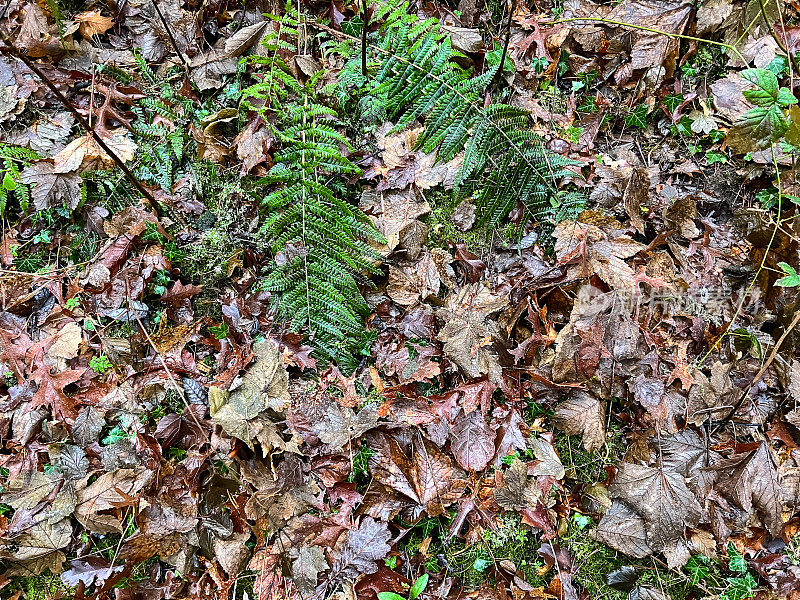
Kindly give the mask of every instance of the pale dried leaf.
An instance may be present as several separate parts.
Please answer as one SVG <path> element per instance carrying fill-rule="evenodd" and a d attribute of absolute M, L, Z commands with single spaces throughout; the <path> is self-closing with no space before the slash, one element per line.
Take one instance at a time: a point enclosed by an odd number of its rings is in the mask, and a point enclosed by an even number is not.
<path fill-rule="evenodd" d="M 569 435 L 583 435 L 583 444 L 587 451 L 592 452 L 601 448 L 605 443 L 606 432 L 605 427 L 605 405 L 599 399 L 588 393 L 581 391 L 577 391 L 568 399 L 557 406 L 553 419 L 553 424 Z"/>

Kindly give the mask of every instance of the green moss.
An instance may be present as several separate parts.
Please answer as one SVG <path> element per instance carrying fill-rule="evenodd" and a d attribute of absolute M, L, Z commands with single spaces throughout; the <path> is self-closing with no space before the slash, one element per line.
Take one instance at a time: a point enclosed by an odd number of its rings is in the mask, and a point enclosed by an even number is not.
<path fill-rule="evenodd" d="M 53 598 L 69 598 L 72 594 L 72 589 L 64 584 L 61 580 L 59 575 L 54 575 L 48 571 L 38 575 L 32 575 L 24 577 L 16 577 L 12 578 L 12 582 L 0 592 L 0 598 L 4 599 L 11 598 L 16 592 L 21 591 L 23 600 L 49 600 Z"/>
<path fill-rule="evenodd" d="M 582 443 L 582 436 L 568 436 L 556 430 L 554 437 L 554 445 L 560 456 L 561 460 L 567 471 L 567 477 L 583 483 L 589 484 L 604 480 L 606 476 L 605 468 L 617 464 L 625 449 L 622 437 L 622 430 L 613 424 L 607 435 L 606 445 L 601 449 L 590 453 L 586 451 Z"/>
<path fill-rule="evenodd" d="M 624 566 L 632 566 L 639 576 L 638 584 L 664 591 L 671 600 L 686 600 L 694 592 L 702 592 L 701 596 L 707 594 L 706 590 L 716 592 L 723 591 L 713 583 L 721 581 L 719 564 L 707 560 L 709 575 L 697 584 L 685 570 L 670 570 L 662 562 L 651 557 L 638 560 L 633 560 L 618 552 L 594 540 L 591 529 L 581 527 L 576 521 L 571 521 L 567 535 L 560 540 L 567 547 L 576 565 L 575 583 L 585 589 L 593 600 L 625 600 L 626 594 L 608 586 L 607 579 L 608 575 Z"/>
<path fill-rule="evenodd" d="M 530 528 L 522 523 L 519 514 L 505 514 L 500 517 L 496 530 L 485 530 L 482 541 L 468 546 L 461 540 L 456 539 L 445 546 L 442 550 L 450 571 L 461 579 L 468 589 L 477 588 L 490 579 L 492 565 L 496 565 L 501 561 L 509 561 L 522 571 L 527 582 L 536 587 L 548 584 L 538 572 L 544 564 L 539 560 L 537 551 L 540 545 L 540 539 Z"/>
<path fill-rule="evenodd" d="M 425 197 L 431 207 L 431 212 L 422 219 L 430 227 L 429 246 L 447 248 L 448 242 L 463 243 L 469 251 L 479 255 L 487 252 L 495 243 L 509 244 L 520 237 L 516 227 L 509 223 L 498 229 L 476 224 L 470 230 L 463 232 L 454 226 L 452 220 L 452 214 L 460 203 L 453 193 L 437 190 L 427 193 Z"/>

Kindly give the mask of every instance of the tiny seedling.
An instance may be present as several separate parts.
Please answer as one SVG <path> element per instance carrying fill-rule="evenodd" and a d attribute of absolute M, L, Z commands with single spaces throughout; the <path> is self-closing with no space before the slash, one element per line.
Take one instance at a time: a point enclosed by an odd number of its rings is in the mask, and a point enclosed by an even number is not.
<path fill-rule="evenodd" d="M 800 284 L 800 276 L 792 266 L 784 262 L 781 262 L 777 264 L 785 275 L 774 284 L 780 287 L 798 287 Z"/>
<path fill-rule="evenodd" d="M 90 361 L 89 366 L 97 373 L 103 375 L 110 371 L 114 367 L 106 355 L 94 356 Z"/>
<path fill-rule="evenodd" d="M 425 589 L 427 585 L 429 577 L 429 574 L 424 574 L 416 579 L 412 587 L 411 587 L 407 598 L 393 592 L 382 592 L 378 593 L 378 600 L 415 600 Z"/>

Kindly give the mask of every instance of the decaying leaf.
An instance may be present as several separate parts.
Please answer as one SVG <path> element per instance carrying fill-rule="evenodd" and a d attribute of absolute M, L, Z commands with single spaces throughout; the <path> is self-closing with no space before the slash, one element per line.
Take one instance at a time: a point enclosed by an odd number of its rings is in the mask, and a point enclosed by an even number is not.
<path fill-rule="evenodd" d="M 595 531 L 596 539 L 629 556 L 639 558 L 653 554 L 653 549 L 648 545 L 644 521 L 638 514 L 619 501 L 615 500 L 608 511 L 603 517 Z"/>
<path fill-rule="evenodd" d="M 378 568 L 376 561 L 385 557 L 389 552 L 391 548 L 388 543 L 391 535 L 386 524 L 377 521 L 370 517 L 365 517 L 356 529 L 350 530 L 347 535 L 347 540 L 332 568 L 332 575 L 335 580 L 352 580 L 362 574 L 368 574 L 376 572 Z"/>
<path fill-rule="evenodd" d="M 507 510 L 520 511 L 534 506 L 541 495 L 536 485 L 535 479 L 528 477 L 528 468 L 527 464 L 516 458 L 507 470 L 503 472 L 503 486 L 494 489 L 494 497 L 499 506 Z"/>
<path fill-rule="evenodd" d="M 764 442 L 755 451 L 719 461 L 713 467 L 718 474 L 718 480 L 714 487 L 735 502 L 744 510 L 749 513 L 753 511 L 757 512 L 766 528 L 775 534 L 780 531 L 783 525 L 783 519 L 781 518 L 783 491 L 777 470 L 768 445 Z"/>
<path fill-rule="evenodd" d="M 571 397 L 557 406 L 554 416 L 554 424 L 569 435 L 582 435 L 584 447 L 590 452 L 601 448 L 605 443 L 606 432 L 605 425 L 605 406 L 599 399 L 588 393 L 580 391 L 573 393 Z"/>
<path fill-rule="evenodd" d="M 701 508 L 693 493 L 688 489 L 682 475 L 662 468 L 623 463 L 610 490 L 612 498 L 622 501 L 643 518 L 648 545 L 656 551 L 660 551 L 670 546 L 683 536 L 684 528 L 696 525 L 700 516 Z"/>
<path fill-rule="evenodd" d="M 493 457 L 495 452 L 495 432 L 490 429 L 481 411 L 474 410 L 467 415 L 462 411 L 453 424 L 450 439 L 451 447 L 456 460 L 463 469 L 479 471 L 486 467 Z"/>
<path fill-rule="evenodd" d="M 357 413 L 353 409 L 340 406 L 338 403 L 331 403 L 328 407 L 323 419 L 311 427 L 323 443 L 328 445 L 334 451 L 338 451 L 348 447 L 354 441 L 370 429 L 376 426 L 378 418 L 377 409 L 374 404 L 368 404 Z"/>

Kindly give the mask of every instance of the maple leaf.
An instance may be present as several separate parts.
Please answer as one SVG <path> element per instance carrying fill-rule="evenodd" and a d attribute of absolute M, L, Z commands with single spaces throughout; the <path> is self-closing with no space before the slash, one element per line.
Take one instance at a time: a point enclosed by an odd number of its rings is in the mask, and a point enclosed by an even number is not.
<path fill-rule="evenodd" d="M 25 169 L 20 174 L 20 180 L 24 183 L 31 186 L 31 196 L 36 210 L 40 211 L 59 206 L 65 203 L 72 210 L 76 209 L 81 199 L 80 187 L 81 180 L 78 174 L 70 172 L 66 173 L 56 172 L 54 162 L 46 160 L 40 160 Z"/>
<path fill-rule="evenodd" d="M 591 452 L 601 448 L 605 443 L 606 434 L 605 423 L 605 405 L 593 395 L 582 391 L 577 391 L 568 399 L 557 406 L 553 417 L 553 421 L 555 425 L 569 435 L 583 435 L 583 444 L 587 451 Z"/>
<path fill-rule="evenodd" d="M 679 473 L 685 477 L 689 478 L 689 485 L 699 493 L 704 495 L 711 487 L 716 478 L 716 472 L 709 468 L 721 459 L 717 452 L 711 450 L 699 434 L 694 431 L 688 429 L 673 435 L 661 437 L 660 449 L 663 467 L 667 470 Z"/>
<path fill-rule="evenodd" d="M 401 263 L 396 266 L 390 264 L 389 275 L 389 283 L 387 287 L 387 294 L 397 303 L 404 306 L 409 306 L 420 300 L 425 300 L 430 296 L 438 295 L 441 284 L 441 279 L 435 253 L 425 251 L 414 261 L 408 261 Z"/>
<path fill-rule="evenodd" d="M 90 38 L 96 35 L 101 35 L 114 26 L 114 22 L 112 18 L 104 16 L 97 10 L 91 10 L 76 14 L 74 18 L 79 25 L 79 30 L 82 36 L 86 38 Z"/>
<path fill-rule="evenodd" d="M 665 428 L 670 432 L 675 432 L 678 428 L 676 418 L 684 415 L 686 408 L 686 402 L 684 398 L 666 387 L 665 383 L 660 379 L 648 377 L 640 373 L 636 378 L 628 380 L 628 387 L 633 391 L 634 397 L 649 413 L 659 429 Z"/>
<path fill-rule="evenodd" d="M 116 164 L 113 160 L 99 145 L 93 136 L 87 134 L 74 140 L 53 157 L 54 166 L 52 172 L 56 174 L 79 173 L 89 170 L 96 170 L 112 168 Z M 136 145 L 125 133 L 121 128 L 113 131 L 108 131 L 108 136 L 103 140 L 110 149 L 124 162 L 128 162 L 133 159 L 136 149 Z"/>
<path fill-rule="evenodd" d="M 231 392 L 229 402 L 244 419 L 253 419 L 266 409 L 281 411 L 285 410 L 289 403 L 288 386 L 288 376 L 280 352 L 272 342 L 268 340 L 253 345 L 254 362 L 247 370 L 242 379 L 242 384 Z"/>
<path fill-rule="evenodd" d="M 629 508 L 622 502 L 615 500 L 598 525 L 594 535 L 597 540 L 631 557 L 640 558 L 653 554 L 653 549 L 649 546 L 643 518 Z"/>
<path fill-rule="evenodd" d="M 661 468 L 645 466 L 629 463 L 623 463 L 609 491 L 612 498 L 623 501 L 639 514 L 644 521 L 648 544 L 656 551 L 660 551 L 676 542 L 683 534 L 685 527 L 695 526 L 699 520 L 701 508 L 693 493 L 688 489 L 682 475 Z"/>
<path fill-rule="evenodd" d="M 536 485 L 535 479 L 528 477 L 528 467 L 526 463 L 515 458 L 508 470 L 503 472 L 503 486 L 494 489 L 494 496 L 497 503 L 500 507 L 508 510 L 519 511 L 534 506 L 541 495 Z"/>
<path fill-rule="evenodd" d="M 497 467 L 501 464 L 502 459 L 517 450 L 525 450 L 527 447 L 527 426 L 522 417 L 518 408 L 498 406 L 493 410 L 493 417 L 491 425 L 497 431 L 496 442 L 497 451 L 495 457 L 494 466 Z"/>
<path fill-rule="evenodd" d="M 352 441 L 357 439 L 367 431 L 377 426 L 378 417 L 377 408 L 374 404 L 368 404 L 356 414 L 353 409 L 343 407 L 335 403 L 330 403 L 322 420 L 312 425 L 312 429 L 324 444 L 328 445 L 332 451 L 338 451 L 349 445 Z"/>
<path fill-rule="evenodd" d="M 20 536 L 14 540 L 14 545 L 18 548 L 9 556 L 13 561 L 26 563 L 25 568 L 35 573 L 39 573 L 48 562 L 55 562 L 59 568 L 64 559 L 64 554 L 58 550 L 67 546 L 72 536 L 72 526 L 69 519 L 62 519 L 52 523 L 45 519 L 41 519 L 30 527 Z M 30 564 L 33 560 L 37 563 L 38 567 Z"/>
<path fill-rule="evenodd" d="M 587 278 L 597 275 L 611 287 L 623 294 L 634 294 L 636 285 L 634 280 L 637 272 L 624 261 L 645 249 L 644 245 L 634 240 L 623 232 L 623 226 L 614 219 L 593 211 L 584 211 L 575 222 L 567 220 L 558 224 L 554 232 L 555 242 L 554 248 L 560 264 L 574 264 L 569 271 L 570 278 Z"/>
<path fill-rule="evenodd" d="M 781 500 L 784 493 L 769 447 L 766 443 L 762 443 L 756 450 L 719 461 L 712 468 L 721 476 L 715 486 L 721 493 L 735 502 L 749 514 L 754 508 L 762 519 L 764 524 L 773 535 L 777 535 L 783 527 Z"/>
<path fill-rule="evenodd" d="M 348 532 L 347 539 L 341 551 L 332 568 L 331 577 L 333 581 L 353 580 L 360 575 L 374 573 L 379 569 L 376 561 L 387 556 L 391 548 L 388 543 L 391 537 L 387 524 L 376 520 L 371 517 L 364 517 L 358 528 Z"/>
<path fill-rule="evenodd" d="M 465 485 L 466 473 L 454 465 L 451 459 L 434 444 L 420 435 L 414 436 L 412 444 L 412 460 L 407 457 L 397 440 L 384 434 L 376 435 L 369 434 L 367 444 L 375 453 L 368 462 L 371 475 L 380 483 L 401 493 L 421 505 L 430 516 L 434 517 L 443 513 L 446 508 L 462 495 Z"/>

